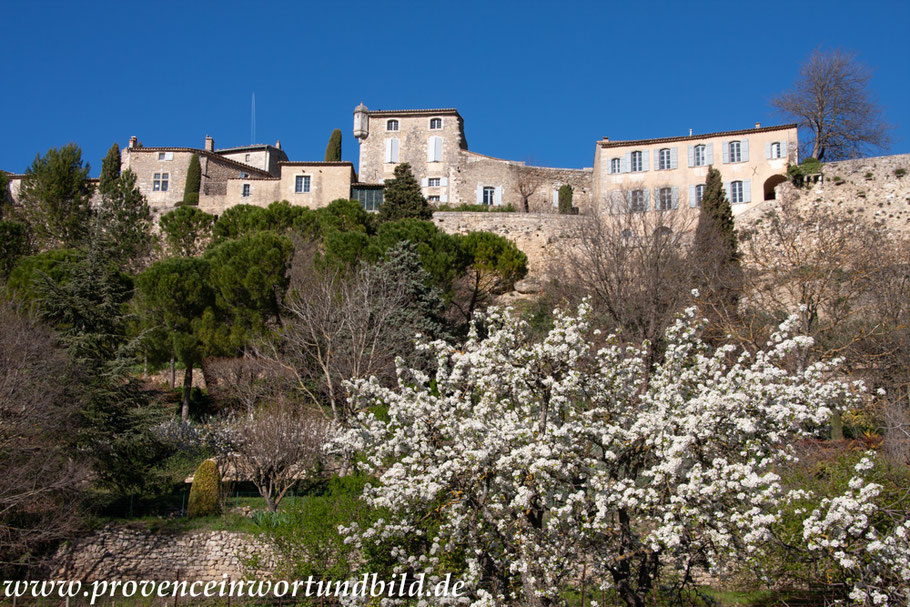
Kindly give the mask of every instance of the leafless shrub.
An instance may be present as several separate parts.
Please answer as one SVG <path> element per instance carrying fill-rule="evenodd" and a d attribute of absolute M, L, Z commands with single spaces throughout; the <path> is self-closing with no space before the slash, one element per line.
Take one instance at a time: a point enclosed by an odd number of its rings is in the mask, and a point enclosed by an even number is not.
<path fill-rule="evenodd" d="M 579 222 L 576 234 L 578 246 L 567 254 L 568 278 L 592 297 L 595 308 L 603 317 L 610 330 L 620 329 L 625 339 L 638 342 L 649 339 L 652 344 L 659 343 L 667 326 L 690 299 L 694 282 L 693 269 L 687 258 L 693 221 L 692 216 L 680 210 L 629 212 L 625 196 L 621 192 L 611 208 L 596 210 Z"/>
<path fill-rule="evenodd" d="M 0 302 L 0 480 L 0 559 L 4 564 L 15 563 L 17 567 L 29 567 L 42 548 L 53 542 L 70 536 L 80 525 L 82 518 L 80 495 L 90 476 L 89 464 L 74 451 L 71 438 L 79 422 L 78 402 L 73 393 L 77 376 L 71 363 L 51 332 L 25 317 L 10 304 Z"/>

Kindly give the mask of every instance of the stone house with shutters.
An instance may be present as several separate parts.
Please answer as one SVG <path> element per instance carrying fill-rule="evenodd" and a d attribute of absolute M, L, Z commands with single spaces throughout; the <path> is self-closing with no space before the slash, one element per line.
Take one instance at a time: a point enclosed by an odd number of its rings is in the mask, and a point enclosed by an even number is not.
<path fill-rule="evenodd" d="M 399 163 L 408 163 L 421 185 L 422 192 L 432 204 L 479 204 L 493 206 L 511 205 L 520 210 L 526 201 L 529 211 L 554 212 L 558 204 L 558 189 L 565 184 L 573 185 L 575 206 L 584 208 L 590 204 L 593 169 L 566 169 L 532 166 L 524 162 L 501 159 L 469 151 L 464 130 L 464 120 L 456 109 L 369 110 L 362 102 L 354 111 L 354 135 L 359 141 L 359 176 L 361 181 L 374 187 L 393 177 L 395 168 Z"/>
<path fill-rule="evenodd" d="M 775 199 L 775 187 L 785 181 L 788 162 L 797 164 L 797 126 L 793 124 L 766 127 L 756 124 L 755 128 L 698 135 L 631 141 L 610 141 L 607 137 L 597 142 L 595 150 L 593 192 L 602 212 L 663 210 L 676 209 L 681 205 L 695 208 L 699 206 L 709 165 L 721 171 L 726 193 L 736 215 L 751 207 L 751 203 Z"/>

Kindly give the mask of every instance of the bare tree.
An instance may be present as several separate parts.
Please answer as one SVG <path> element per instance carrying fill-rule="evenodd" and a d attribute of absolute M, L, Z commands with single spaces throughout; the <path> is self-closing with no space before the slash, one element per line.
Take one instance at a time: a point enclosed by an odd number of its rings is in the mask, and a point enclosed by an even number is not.
<path fill-rule="evenodd" d="M 772 99 L 770 104 L 785 115 L 796 119 L 800 127 L 809 130 L 812 134 L 811 156 L 820 160 L 834 160 L 857 157 L 868 147 L 885 148 L 890 144 L 889 131 L 892 127 L 884 120 L 882 108 L 874 100 L 869 88 L 873 71 L 857 61 L 854 53 L 841 50 L 825 51 L 816 49 L 800 69 L 799 77 L 792 90 Z"/>
<path fill-rule="evenodd" d="M 520 208 L 525 213 L 530 213 L 530 199 L 536 193 L 545 185 L 545 181 L 538 172 L 531 167 L 523 166 L 515 166 L 513 169 L 516 193 L 518 193 L 520 200 Z"/>
<path fill-rule="evenodd" d="M 612 192 L 606 209 L 596 209 L 579 223 L 576 234 L 578 245 L 568 253 L 567 263 L 571 280 L 592 296 L 595 307 L 602 314 L 610 329 L 620 329 L 626 339 L 636 342 L 647 340 L 656 345 L 661 342 L 664 332 L 673 318 L 690 300 L 694 279 L 694 270 L 687 257 L 694 217 L 683 210 L 647 211 L 635 201 L 631 192 Z"/>
<path fill-rule="evenodd" d="M 279 399 L 274 403 L 247 414 L 231 418 L 221 431 L 221 438 L 215 441 L 222 449 L 222 457 L 232 464 L 238 480 L 248 480 L 254 484 L 265 501 L 269 511 L 275 511 L 289 489 L 297 482 L 311 477 L 316 473 L 321 459 L 327 426 L 326 421 L 312 414 L 302 411 L 298 405 Z"/>
<path fill-rule="evenodd" d="M 65 352 L 51 332 L 30 320 L 8 303 L 0 303 L 0 479 L 0 571 L 10 567 L 27 569 L 40 551 L 50 543 L 70 536 L 82 524 L 81 495 L 90 478 L 90 466 L 84 457 L 75 457 L 72 442 L 73 431 L 79 424 L 79 405 L 71 389 L 78 378 Z"/>
<path fill-rule="evenodd" d="M 281 340 L 273 343 L 262 352 L 281 366 L 295 379 L 295 386 L 314 404 L 327 404 L 335 421 L 343 422 L 351 415 L 342 384 L 346 380 L 375 376 L 387 379 L 394 377 L 394 359 L 410 347 L 418 329 L 403 321 L 402 311 L 408 304 L 406 286 L 371 267 L 321 269 L 314 259 L 316 249 L 299 245 L 291 269 L 291 284 L 288 300 L 284 310 L 284 329 Z"/>

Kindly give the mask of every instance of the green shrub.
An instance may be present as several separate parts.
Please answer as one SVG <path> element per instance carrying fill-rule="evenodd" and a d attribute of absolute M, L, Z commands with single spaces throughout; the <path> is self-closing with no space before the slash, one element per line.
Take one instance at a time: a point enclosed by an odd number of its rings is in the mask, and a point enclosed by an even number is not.
<path fill-rule="evenodd" d="M 806 159 L 798 165 L 788 165 L 787 172 L 788 177 L 795 186 L 800 187 L 806 184 L 806 178 L 808 175 L 817 174 L 822 172 L 822 165 L 820 161 L 811 157 Z"/>
<path fill-rule="evenodd" d="M 435 210 L 443 212 L 515 212 L 516 209 L 512 203 L 502 206 L 493 206 L 481 204 L 469 204 L 453 205 L 445 204 L 436 206 Z"/>
<path fill-rule="evenodd" d="M 559 188 L 558 193 L 558 209 L 560 214 L 572 214 L 573 210 L 573 189 L 570 185 L 566 184 Z"/>
<path fill-rule="evenodd" d="M 189 496 L 187 508 L 187 516 L 192 518 L 212 515 L 221 513 L 220 499 L 221 495 L 221 476 L 216 463 L 211 459 L 207 459 L 200 464 L 195 473 Z"/>
<path fill-rule="evenodd" d="M 894 175 L 898 178 L 902 178 L 906 173 L 906 169 L 901 167 L 894 170 Z"/>

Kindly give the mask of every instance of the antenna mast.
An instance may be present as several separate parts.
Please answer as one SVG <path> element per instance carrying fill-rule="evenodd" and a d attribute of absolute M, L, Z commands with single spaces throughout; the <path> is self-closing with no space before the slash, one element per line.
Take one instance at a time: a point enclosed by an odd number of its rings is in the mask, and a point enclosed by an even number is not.
<path fill-rule="evenodd" d="M 255 121 L 255 92 L 252 93 L 251 116 L 251 138 L 250 145 L 255 145 L 255 132 L 256 128 Z"/>

